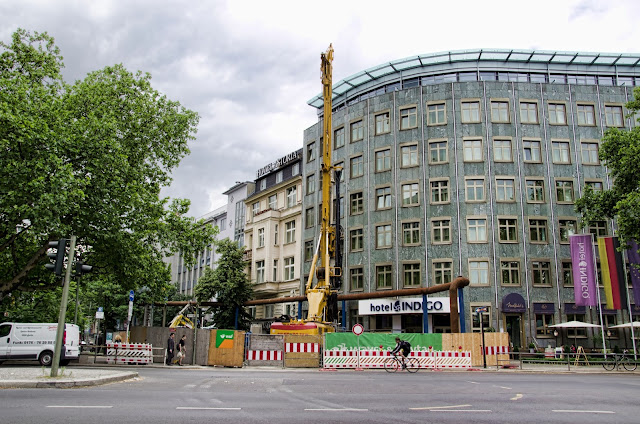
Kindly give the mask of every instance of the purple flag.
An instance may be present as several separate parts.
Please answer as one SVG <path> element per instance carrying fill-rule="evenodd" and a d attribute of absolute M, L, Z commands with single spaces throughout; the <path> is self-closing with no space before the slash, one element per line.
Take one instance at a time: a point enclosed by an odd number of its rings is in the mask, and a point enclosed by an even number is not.
<path fill-rule="evenodd" d="M 575 304 L 579 306 L 595 306 L 599 303 L 597 302 L 596 281 L 594 263 L 592 241 L 592 234 L 584 234 L 580 235 L 570 235 L 570 252 L 571 252 L 574 289 Z"/>
<path fill-rule="evenodd" d="M 632 289 L 634 297 L 635 305 L 640 305 L 640 269 L 637 267 L 640 267 L 640 254 L 638 245 L 635 240 L 630 242 L 628 247 L 627 254 L 629 261 L 630 267 L 631 281 Z"/>

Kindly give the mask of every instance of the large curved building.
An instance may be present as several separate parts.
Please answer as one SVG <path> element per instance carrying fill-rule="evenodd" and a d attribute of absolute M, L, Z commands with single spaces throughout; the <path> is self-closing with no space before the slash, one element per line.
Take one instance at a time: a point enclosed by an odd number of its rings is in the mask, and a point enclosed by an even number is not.
<path fill-rule="evenodd" d="M 573 205 L 588 184 L 598 191 L 612 184 L 598 158 L 598 147 L 604 131 L 610 127 L 629 128 L 638 124 L 628 117 L 624 104 L 633 98 L 633 87 L 640 84 L 640 55 L 512 50 L 473 50 L 417 56 L 378 65 L 336 83 L 333 89 L 333 161 L 344 169 L 341 185 L 345 252 L 343 290 L 348 293 L 378 291 L 436 285 L 460 275 L 469 276 L 472 285 L 464 291 L 464 325 L 468 331 L 481 329 L 476 309 L 483 306 L 483 326 L 509 332 L 513 346 L 521 347 L 533 340 L 540 346 L 577 342 L 585 346 L 592 346 L 592 333 L 579 330 L 554 336 L 551 324 L 571 320 L 597 322 L 597 311 L 575 306 L 568 243 L 570 234 L 587 231 L 600 235 L 613 233 L 612 221 L 582 230 Z M 303 279 L 309 271 L 311 256 L 319 230 L 322 100 L 319 95 L 308 102 L 318 110 L 319 122 L 304 131 L 303 204 Z M 370 331 L 422 331 L 422 311 L 398 306 L 393 298 L 344 303 L 347 328 L 359 321 Z M 447 304 L 436 296 L 429 302 L 428 332 L 449 331 Z M 628 320 L 628 312 L 603 310 L 608 325 Z M 624 334 L 612 333 L 622 346 L 626 343 Z"/>

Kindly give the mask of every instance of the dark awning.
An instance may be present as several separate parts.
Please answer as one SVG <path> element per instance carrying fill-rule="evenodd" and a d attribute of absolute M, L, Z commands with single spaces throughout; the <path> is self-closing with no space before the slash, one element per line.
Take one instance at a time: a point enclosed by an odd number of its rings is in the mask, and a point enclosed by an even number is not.
<path fill-rule="evenodd" d="M 534 313 L 545 314 L 554 314 L 555 310 L 555 306 L 554 303 L 533 303 L 533 307 Z"/>
<path fill-rule="evenodd" d="M 617 310 L 607 309 L 605 304 L 602 305 L 602 314 L 605 315 L 617 315 Z"/>
<path fill-rule="evenodd" d="M 520 294 L 516 293 L 510 293 L 503 298 L 502 305 L 502 312 L 507 313 L 522 313 L 526 311 L 526 303 L 524 299 Z"/>
<path fill-rule="evenodd" d="M 574 303 L 565 302 L 564 306 L 565 310 L 565 314 L 586 314 L 586 307 L 584 306 L 579 306 Z"/>

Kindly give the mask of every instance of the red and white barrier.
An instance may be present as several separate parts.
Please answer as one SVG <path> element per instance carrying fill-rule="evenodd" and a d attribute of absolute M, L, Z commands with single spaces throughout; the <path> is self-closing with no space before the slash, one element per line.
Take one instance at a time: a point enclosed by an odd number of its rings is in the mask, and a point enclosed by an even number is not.
<path fill-rule="evenodd" d="M 246 355 L 246 359 L 250 361 L 282 361 L 283 357 L 283 351 L 265 350 L 247 350 Z"/>
<path fill-rule="evenodd" d="M 485 353 L 488 355 L 509 354 L 509 347 L 507 346 L 485 346 Z"/>
<path fill-rule="evenodd" d="M 152 363 L 153 359 L 152 356 L 152 344 L 113 343 L 107 343 L 107 363 L 112 364 L 147 364 Z"/>
<path fill-rule="evenodd" d="M 358 350 L 331 350 L 324 351 L 323 360 L 324 368 L 368 368 L 384 368 L 384 363 L 391 355 L 389 351 L 371 350 L 361 350 L 358 355 Z M 471 352 L 465 351 L 414 351 L 409 354 L 409 357 L 417 359 L 420 368 L 471 368 Z"/>
<path fill-rule="evenodd" d="M 285 343 L 285 351 L 288 353 L 292 352 L 295 353 L 319 353 L 319 343 Z"/>

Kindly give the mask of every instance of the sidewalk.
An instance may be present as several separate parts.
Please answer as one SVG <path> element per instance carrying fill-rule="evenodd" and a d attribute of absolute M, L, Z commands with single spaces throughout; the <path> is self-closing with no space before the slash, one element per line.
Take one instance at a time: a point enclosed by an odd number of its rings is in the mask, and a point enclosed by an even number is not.
<path fill-rule="evenodd" d="M 74 367 L 60 368 L 58 371 L 59 377 L 54 378 L 50 377 L 51 368 L 47 368 L 16 366 L 0 366 L 0 388 L 67 388 L 99 385 L 113 382 L 126 380 L 138 377 L 138 373 L 134 371 L 128 371 L 116 368 L 94 368 Z"/>

